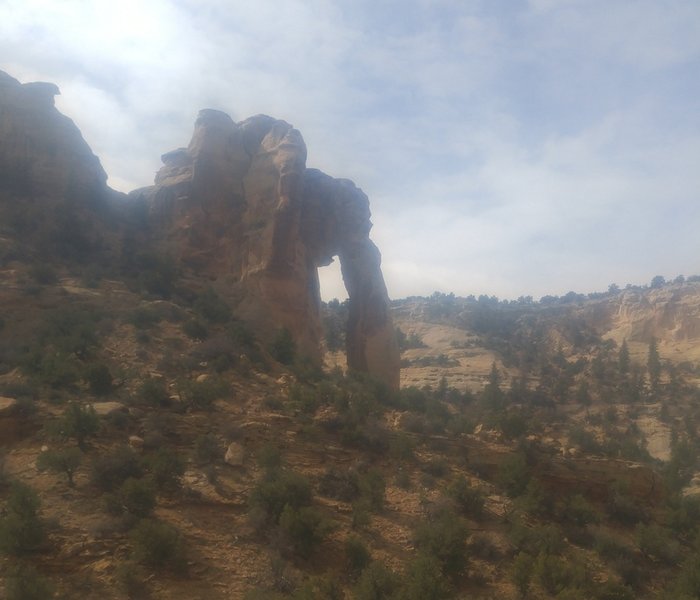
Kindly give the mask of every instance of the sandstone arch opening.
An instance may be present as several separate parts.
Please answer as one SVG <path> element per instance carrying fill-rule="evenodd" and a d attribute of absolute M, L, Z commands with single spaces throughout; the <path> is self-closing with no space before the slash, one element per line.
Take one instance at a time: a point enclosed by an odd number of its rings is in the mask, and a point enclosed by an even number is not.
<path fill-rule="evenodd" d="M 348 310 L 349 298 L 343 279 L 339 260 L 336 255 L 331 264 L 317 269 L 321 301 L 321 316 L 324 346 L 327 352 L 326 363 L 331 367 L 347 368 L 346 338 L 348 319 Z"/>

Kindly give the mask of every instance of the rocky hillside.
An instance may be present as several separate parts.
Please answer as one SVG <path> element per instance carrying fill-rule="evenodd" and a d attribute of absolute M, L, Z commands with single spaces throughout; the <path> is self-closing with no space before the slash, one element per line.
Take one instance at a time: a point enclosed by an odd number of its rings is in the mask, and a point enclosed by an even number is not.
<path fill-rule="evenodd" d="M 443 295 L 395 302 L 391 313 L 375 247 L 370 243 L 368 200 L 354 185 L 305 168 L 302 137 L 286 123 L 259 116 L 237 124 L 221 113 L 202 112 L 189 147 L 166 154 L 155 185 L 126 197 L 108 190 L 99 164 L 73 125 L 53 108 L 54 86 L 25 86 L 4 75 L 0 80 L 0 228 L 0 594 L 6 599 L 389 599 L 510 598 L 615 600 L 700 597 L 697 580 L 700 489 L 696 282 L 605 295 L 508 303 Z M 352 299 L 328 307 L 322 321 L 314 268 L 337 253 Z M 322 322 L 330 350 L 348 347 L 339 368 L 320 368 Z M 399 390 L 394 321 L 400 326 L 403 368 Z"/>

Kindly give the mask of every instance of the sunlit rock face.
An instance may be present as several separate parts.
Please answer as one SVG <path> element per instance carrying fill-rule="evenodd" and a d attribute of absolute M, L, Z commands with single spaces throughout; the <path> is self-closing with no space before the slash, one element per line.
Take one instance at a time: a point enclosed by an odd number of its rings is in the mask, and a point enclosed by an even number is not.
<path fill-rule="evenodd" d="M 235 300 L 237 315 L 255 325 L 264 338 L 272 336 L 277 329 L 285 327 L 292 333 L 300 353 L 320 364 L 322 335 L 320 290 L 317 270 L 338 256 L 350 301 L 347 347 L 349 368 L 372 374 L 397 389 L 399 381 L 399 354 L 389 310 L 389 300 L 380 267 L 380 252 L 368 237 L 371 227 L 368 197 L 351 182 L 330 177 L 318 171 L 306 168 L 306 147 L 300 133 L 286 122 L 260 115 L 235 124 L 225 113 L 205 109 L 199 114 L 189 146 L 165 154 L 153 187 L 131 193 L 134 199 L 141 198 L 148 204 L 153 228 L 161 247 L 182 264 L 209 278 L 221 291 Z"/>

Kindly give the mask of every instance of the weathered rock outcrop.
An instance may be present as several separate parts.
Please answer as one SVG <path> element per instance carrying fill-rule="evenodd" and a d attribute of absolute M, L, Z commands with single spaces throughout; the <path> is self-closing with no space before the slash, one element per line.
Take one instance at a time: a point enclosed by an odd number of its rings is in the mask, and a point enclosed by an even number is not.
<path fill-rule="evenodd" d="M 320 363 L 321 357 L 321 303 L 317 269 L 328 264 L 338 255 L 350 301 L 347 346 L 349 367 L 375 375 L 393 387 L 398 388 L 399 355 L 389 311 L 389 300 L 380 267 L 380 252 L 368 237 L 371 227 L 368 197 L 350 181 L 333 178 L 305 166 L 306 148 L 300 133 L 286 122 L 259 115 L 235 124 L 227 114 L 212 110 L 201 110 L 190 145 L 165 154 L 153 187 L 135 191 L 132 196 L 143 198 L 149 207 L 153 229 L 162 249 L 207 278 L 226 295 L 235 298 L 237 314 L 252 322 L 267 337 L 283 326 L 291 332 L 301 353 Z"/>
<path fill-rule="evenodd" d="M 107 175 L 74 123 L 55 108 L 54 97 L 60 93 L 56 84 L 38 82 L 22 84 L 0 70 L 0 233 L 14 233 L 15 246 L 22 255 L 43 259 L 56 258 L 81 261 L 93 257 L 104 244 L 103 228 L 96 223 L 108 210 L 109 199 L 121 196 L 106 186 Z"/>
<path fill-rule="evenodd" d="M 398 388 L 399 355 L 389 311 L 389 300 L 380 267 L 380 253 L 368 237 L 371 226 L 368 198 L 351 181 L 335 179 L 306 167 L 306 148 L 300 133 L 286 122 L 260 115 L 236 124 L 225 112 L 201 110 L 190 145 L 165 154 L 154 186 L 132 192 L 128 201 L 114 202 L 119 195 L 106 186 L 107 175 L 72 121 L 58 112 L 53 103 L 59 88 L 49 83 L 22 84 L 0 71 L 0 230 L 4 222 L 26 250 L 36 250 L 40 256 L 80 260 L 102 253 L 105 262 L 124 254 L 122 246 L 133 253 L 135 243 L 145 251 L 154 246 L 174 258 L 185 273 L 204 279 L 234 303 L 237 316 L 252 323 L 262 339 L 270 339 L 281 327 L 290 330 L 301 354 L 321 363 L 321 303 L 317 269 L 339 257 L 350 300 L 348 343 L 348 367 L 370 373 Z M 130 221 L 145 204 L 150 215 L 147 235 L 136 234 Z"/>
<path fill-rule="evenodd" d="M 54 97 L 60 93 L 56 84 L 39 82 L 23 84 L 0 70 L 0 177 L 3 189 L 9 189 L 21 196 L 60 199 L 71 197 L 83 199 L 88 195 L 106 189 L 107 175 L 72 120 L 60 113 L 55 107 Z"/>

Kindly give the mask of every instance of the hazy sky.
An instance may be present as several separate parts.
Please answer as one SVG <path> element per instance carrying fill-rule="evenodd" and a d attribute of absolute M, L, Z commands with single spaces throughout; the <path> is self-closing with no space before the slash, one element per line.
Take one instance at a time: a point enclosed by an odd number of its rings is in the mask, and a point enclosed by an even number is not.
<path fill-rule="evenodd" d="M 61 89 L 57 107 L 75 121 L 110 175 L 110 186 L 124 191 L 150 184 L 164 152 L 188 144 L 197 110 L 208 106 L 226 111 L 237 121 L 261 112 L 289 121 L 303 133 L 309 151 L 307 164 L 335 176 L 353 179 L 370 197 L 374 226 L 372 237 L 382 251 L 384 272 L 391 297 L 426 295 L 436 291 L 511 297 L 605 290 L 610 283 L 648 283 L 654 275 L 700 274 L 700 0 L 274 0 L 92 0 L 0 0 L 0 68 L 22 81 L 54 81 Z M 337 273 L 324 278 L 324 296 L 336 296 L 340 286 Z"/>

